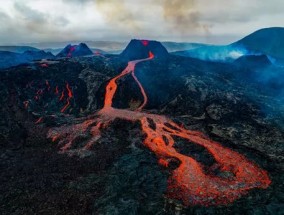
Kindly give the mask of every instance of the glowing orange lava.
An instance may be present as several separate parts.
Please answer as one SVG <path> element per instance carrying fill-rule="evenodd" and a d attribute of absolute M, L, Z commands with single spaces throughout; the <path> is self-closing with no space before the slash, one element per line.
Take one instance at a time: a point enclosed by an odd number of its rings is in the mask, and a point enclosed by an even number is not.
<path fill-rule="evenodd" d="M 70 99 L 72 99 L 73 95 L 72 91 L 69 85 L 69 83 L 66 83 L 66 88 L 68 97 L 67 97 L 65 106 L 61 109 L 61 113 L 64 113 L 66 110 L 70 105 Z M 64 97 L 64 91 L 62 91 L 62 96 L 61 94 L 60 102 Z"/>
<path fill-rule="evenodd" d="M 141 84 L 135 75 L 135 65 L 141 62 L 153 59 L 155 55 L 149 51 L 149 57 L 145 59 L 130 61 L 125 69 L 118 75 L 110 80 L 106 88 L 104 106 L 94 118 L 89 117 L 85 122 L 74 125 L 51 129 L 48 133 L 48 137 L 54 141 L 58 141 L 63 152 L 72 149 L 74 141 L 82 134 L 89 133 L 91 137 L 86 143 L 82 150 L 89 150 L 94 143 L 99 139 L 101 135 L 100 131 L 115 119 L 119 118 L 130 121 L 139 121 L 146 136 L 144 143 L 158 158 L 158 163 L 166 168 L 173 159 L 181 161 L 179 166 L 173 170 L 168 182 L 168 189 L 167 193 L 168 197 L 182 200 L 185 205 L 202 205 L 206 206 L 227 204 L 232 202 L 239 198 L 253 188 L 267 188 L 271 182 L 267 172 L 240 154 L 216 142 L 209 139 L 201 132 L 188 130 L 164 116 L 141 112 L 147 101 L 147 96 Z M 144 98 L 144 102 L 136 111 L 132 111 L 125 109 L 117 109 L 112 106 L 112 102 L 117 89 L 117 80 L 122 77 L 130 73 L 138 85 Z M 197 144 L 205 148 L 214 158 L 221 171 L 230 171 L 233 177 L 225 178 L 205 172 L 202 164 L 190 157 L 177 152 L 174 146 L 175 142 L 174 137 L 179 137 L 190 142 L 187 144 Z M 150 121 L 155 125 L 151 126 Z"/>
<path fill-rule="evenodd" d="M 50 87 L 51 88 L 49 83 L 47 79 L 45 82 L 46 82 L 46 85 L 48 89 L 48 91 L 50 91 Z"/>
<path fill-rule="evenodd" d="M 67 102 L 63 108 L 61 109 L 61 113 L 64 113 L 69 106 L 70 104 L 69 98 L 67 98 L 67 101 L 65 102 Z"/>
<path fill-rule="evenodd" d="M 57 96 L 59 93 L 59 91 L 58 86 L 56 86 L 54 94 L 55 93 Z"/>
<path fill-rule="evenodd" d="M 48 64 L 44 63 L 39 65 L 42 67 L 45 68 L 49 67 L 48 66 Z"/>
<path fill-rule="evenodd" d="M 60 95 L 59 101 L 62 101 L 63 100 L 65 95 L 64 94 L 64 90 L 62 90 L 61 97 Z"/>
<path fill-rule="evenodd" d="M 141 40 L 141 43 L 145 46 L 147 46 L 149 43 L 149 41 L 147 40 Z"/>
<path fill-rule="evenodd" d="M 68 97 L 71 98 L 73 97 L 73 95 L 68 82 L 67 84 L 66 82 L 66 88 L 68 93 Z"/>
<path fill-rule="evenodd" d="M 39 117 L 41 118 L 37 118 L 39 119 L 35 121 L 35 124 L 39 124 L 39 123 L 43 122 L 43 117 Z"/>
<path fill-rule="evenodd" d="M 73 46 L 72 45 L 69 49 L 69 53 L 68 51 L 67 57 L 71 58 L 72 57 L 72 53 L 75 51 L 76 47 L 76 45 Z"/>
<path fill-rule="evenodd" d="M 57 99 L 59 99 L 60 104 L 64 103 L 63 107 L 60 107 L 60 112 L 63 113 L 70 107 L 72 98 L 74 97 L 72 90 L 72 89 L 67 81 L 64 89 L 60 93 L 58 85 L 57 85 L 53 88 L 52 84 L 47 80 L 45 80 L 45 87 L 43 84 L 39 84 L 40 88 L 36 88 L 35 94 L 33 98 L 37 103 L 37 105 L 42 105 L 42 103 L 44 103 L 43 110 L 49 105 L 48 103 L 40 102 L 43 97 L 45 100 L 46 96 L 50 97 L 50 92 L 54 93 Z M 31 103 L 32 105 L 33 103 L 31 99 L 29 100 L 23 101 L 24 108 L 28 110 Z M 37 116 L 39 117 L 35 122 L 35 124 L 39 124 L 43 122 L 45 117 L 41 116 Z M 32 86 L 33 82 L 33 81 L 26 84 L 26 88 L 35 88 Z M 51 116 L 53 115 L 48 115 Z"/>
<path fill-rule="evenodd" d="M 112 101 L 115 93 L 117 89 L 117 86 L 116 81 L 120 78 L 126 75 L 131 73 L 134 79 L 137 83 L 139 87 L 144 98 L 144 102 L 143 103 L 138 109 L 140 110 L 146 105 L 147 101 L 147 97 L 145 92 L 141 84 L 135 75 L 135 65 L 140 62 L 153 59 L 154 57 L 153 53 L 151 52 L 149 52 L 149 57 L 146 59 L 131 61 L 128 63 L 127 67 L 123 70 L 121 74 L 110 80 L 109 84 L 107 85 L 106 90 L 104 105 L 105 108 L 113 106 L 112 105 Z"/>
<path fill-rule="evenodd" d="M 23 102 L 25 109 L 27 109 L 29 105 L 29 101 L 25 101 Z"/>

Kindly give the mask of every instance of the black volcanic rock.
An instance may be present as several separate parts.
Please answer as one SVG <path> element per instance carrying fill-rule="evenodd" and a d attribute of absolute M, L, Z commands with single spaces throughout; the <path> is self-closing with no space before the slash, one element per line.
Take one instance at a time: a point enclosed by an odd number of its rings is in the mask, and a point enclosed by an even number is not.
<path fill-rule="evenodd" d="M 134 39 L 130 41 L 130 42 L 125 49 L 120 55 L 123 58 L 127 60 L 132 60 L 141 59 L 149 57 L 149 53 L 150 51 L 154 54 L 155 58 L 164 59 L 166 59 L 169 55 L 167 50 L 166 49 L 160 42 L 156 41 L 140 40 Z"/>
<path fill-rule="evenodd" d="M 234 64 L 243 67 L 252 68 L 256 69 L 257 68 L 261 68 L 266 67 L 272 65 L 270 60 L 269 59 L 266 55 L 245 55 L 238 58 L 238 59 L 234 61 Z"/>
<path fill-rule="evenodd" d="M 57 57 L 77 57 L 89 55 L 92 55 L 93 53 L 89 47 L 84 43 L 80 43 L 79 45 L 72 45 L 70 44 L 65 47 L 58 55 L 57 53 Z"/>

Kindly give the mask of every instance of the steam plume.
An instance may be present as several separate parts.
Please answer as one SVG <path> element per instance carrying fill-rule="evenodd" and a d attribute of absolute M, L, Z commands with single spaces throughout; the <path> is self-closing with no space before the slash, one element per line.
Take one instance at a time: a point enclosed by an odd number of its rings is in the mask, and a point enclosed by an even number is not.
<path fill-rule="evenodd" d="M 111 25 L 115 26 L 116 27 L 123 28 L 123 29 L 127 28 L 134 31 L 134 30 L 138 30 L 140 29 L 137 23 L 136 19 L 127 5 L 123 0 L 118 1 L 116 0 L 96 0 L 95 2 L 97 7 L 104 17 L 107 22 Z"/>
<path fill-rule="evenodd" d="M 209 30 L 210 26 L 200 23 L 200 14 L 196 6 L 195 0 L 164 0 L 163 9 L 163 14 L 165 21 L 169 22 L 170 25 L 175 29 L 182 33 L 186 33 L 195 30 L 201 30 L 208 34 L 211 32 Z"/>

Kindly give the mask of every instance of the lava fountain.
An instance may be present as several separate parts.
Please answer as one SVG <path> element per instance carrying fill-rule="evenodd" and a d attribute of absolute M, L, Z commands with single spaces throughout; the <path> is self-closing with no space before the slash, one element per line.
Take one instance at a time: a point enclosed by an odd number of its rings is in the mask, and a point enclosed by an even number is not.
<path fill-rule="evenodd" d="M 242 155 L 230 149 L 223 146 L 219 143 L 211 140 L 200 132 L 188 130 L 164 116 L 142 112 L 142 110 L 147 103 L 147 96 L 141 84 L 135 75 L 135 66 L 139 63 L 150 60 L 154 58 L 154 54 L 149 51 L 149 57 L 145 59 L 130 61 L 125 69 L 118 75 L 110 80 L 106 87 L 104 106 L 99 112 L 85 119 L 80 123 L 73 125 L 50 129 L 47 136 L 58 143 L 62 152 L 69 152 L 77 139 L 88 134 L 90 138 L 86 141 L 84 146 L 81 150 L 90 150 L 92 146 L 101 136 L 101 130 L 110 124 L 113 120 L 117 118 L 133 122 L 140 121 L 142 130 L 147 135 L 143 144 L 157 156 L 159 164 L 167 168 L 172 160 L 179 160 L 179 165 L 175 170 L 169 169 L 172 173 L 168 180 L 167 197 L 181 200 L 186 206 L 199 205 L 207 206 L 214 205 L 222 205 L 231 203 L 245 194 L 250 190 L 256 188 L 267 188 L 271 182 L 266 171 L 262 169 Z M 174 137 L 182 138 L 190 143 L 187 144 L 197 144 L 205 148 L 214 158 L 221 171 L 229 171 L 233 176 L 229 178 L 225 178 L 212 174 L 208 173 L 204 170 L 203 165 L 191 157 L 178 153 L 174 147 L 175 142 Z M 142 95 L 143 95 L 144 101 L 134 112 L 127 109 L 117 109 L 113 107 L 112 102 L 117 89 L 117 80 L 122 77 L 130 74 L 138 85 Z M 145 46 L 148 43 L 142 41 Z"/>

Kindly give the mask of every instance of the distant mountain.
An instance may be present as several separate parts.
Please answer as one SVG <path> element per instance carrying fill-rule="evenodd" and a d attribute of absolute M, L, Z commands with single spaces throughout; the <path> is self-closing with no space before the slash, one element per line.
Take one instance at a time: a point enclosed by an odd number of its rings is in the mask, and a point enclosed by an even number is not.
<path fill-rule="evenodd" d="M 160 42 L 156 41 L 142 40 L 132 39 L 125 49 L 120 55 L 123 58 L 127 60 L 133 60 L 147 58 L 149 55 L 150 50 L 153 54 L 154 54 L 155 58 L 164 59 L 162 58 L 167 58 L 169 54 L 167 50 Z"/>
<path fill-rule="evenodd" d="M 242 46 L 248 50 L 258 53 L 260 53 L 268 55 L 275 58 L 284 59 L 284 28 L 278 27 L 272 27 L 274 28 L 269 28 L 261 29 L 251 34 L 236 42 L 232 44 L 232 46 L 237 47 Z"/>
<path fill-rule="evenodd" d="M 103 50 L 108 52 L 110 51 L 123 50 L 127 44 L 127 42 L 106 41 L 83 41 L 88 47 L 92 47 Z M 47 50 L 51 51 L 51 49 L 55 50 L 59 49 L 61 50 L 57 52 L 59 53 L 66 45 L 67 44 L 78 44 L 82 42 L 82 41 L 67 41 L 63 42 L 52 42 L 34 43 L 30 43 L 27 45 L 35 47 L 40 49 Z"/>
<path fill-rule="evenodd" d="M 107 41 L 83 41 L 90 49 L 98 49 L 106 51 L 107 53 L 116 54 L 120 54 L 127 45 L 127 42 Z M 66 45 L 67 44 L 78 44 L 82 41 L 67 41 L 65 42 L 54 42 L 34 43 L 30 43 L 27 45 L 31 46 L 50 52 L 55 55 L 57 55 Z M 181 51 L 185 50 L 189 50 L 202 47 L 202 46 L 206 46 L 206 44 L 198 43 L 179 42 L 163 41 L 165 42 L 161 42 L 169 52 Z"/>
<path fill-rule="evenodd" d="M 164 47 L 165 45 L 165 47 L 168 51 L 169 52 L 174 52 L 179 51 L 190 50 L 206 46 L 208 46 L 207 44 L 197 43 L 191 43 L 175 42 L 161 42 Z"/>
<path fill-rule="evenodd" d="M 46 52 L 49 52 L 53 54 L 54 55 L 56 55 L 62 51 L 63 47 L 59 48 L 50 48 L 42 49 Z"/>
<path fill-rule="evenodd" d="M 0 46 L 0 51 L 6 51 L 18 53 L 23 53 L 27 51 L 40 51 L 39 49 L 29 46 Z"/>
<path fill-rule="evenodd" d="M 50 53 L 49 53 L 42 51 L 26 51 L 23 53 L 17 53 L 5 51 L 0 51 L 0 69 L 8 68 L 14 66 L 21 65 L 19 64 L 29 63 L 36 60 L 47 59 L 53 59 L 56 57 Z"/>
<path fill-rule="evenodd" d="M 64 48 L 47 48 L 49 49 L 44 49 L 44 51 L 49 52 L 50 52 L 54 55 L 55 55 L 59 54 L 62 50 Z M 90 49 L 93 53 L 100 52 L 102 54 L 107 54 L 110 53 L 103 50 L 96 48 L 94 48 L 90 47 Z M 117 53 L 118 55 L 121 51 L 118 53 Z M 114 54 L 113 52 L 112 54 Z"/>
<path fill-rule="evenodd" d="M 233 61 L 243 55 L 266 55 L 273 58 L 277 61 L 284 61 L 284 28 L 277 27 L 273 28 L 268 28 L 259 30 L 255 32 L 236 42 L 229 45 L 218 46 L 212 45 L 203 46 L 199 48 L 175 52 L 172 54 L 183 56 L 196 58 L 209 61 Z"/>
<path fill-rule="evenodd" d="M 43 50 L 40 51 L 27 51 L 22 54 L 22 55 L 27 58 L 26 59 L 31 61 L 45 59 L 54 59 L 55 57 L 52 53 L 43 51 Z"/>
<path fill-rule="evenodd" d="M 7 68 L 21 64 L 25 63 L 27 62 L 26 58 L 21 55 L 23 54 L 17 53 L 6 51 L 0 51 L 0 69 Z"/>
<path fill-rule="evenodd" d="M 84 43 L 80 43 L 79 45 L 72 45 L 70 44 L 65 47 L 60 53 L 55 56 L 57 57 L 75 57 L 91 55 L 93 54 L 92 50 Z"/>

